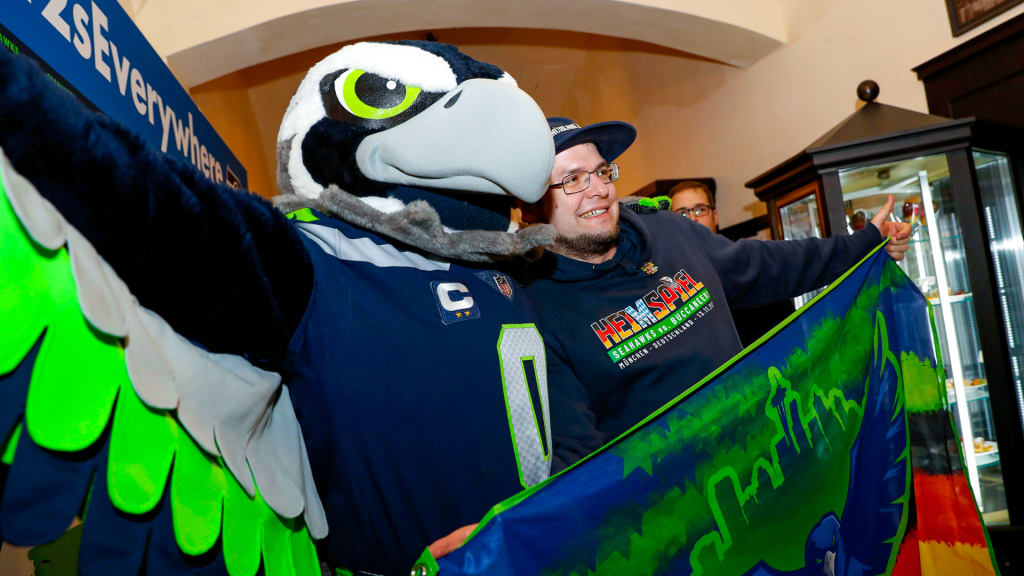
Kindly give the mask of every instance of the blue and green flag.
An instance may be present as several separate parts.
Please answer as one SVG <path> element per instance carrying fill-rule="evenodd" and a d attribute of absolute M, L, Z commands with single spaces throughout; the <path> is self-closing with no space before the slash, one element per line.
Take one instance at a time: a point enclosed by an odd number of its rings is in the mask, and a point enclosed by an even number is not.
<path fill-rule="evenodd" d="M 937 363 L 928 302 L 885 252 L 877 249 L 831 287 L 773 331 L 655 413 L 574 467 L 494 507 L 464 546 L 437 562 L 425 551 L 420 571 L 450 576 L 477 574 L 615 574 L 814 575 L 995 573 L 982 525 L 963 472 L 947 409 L 941 363 Z"/>

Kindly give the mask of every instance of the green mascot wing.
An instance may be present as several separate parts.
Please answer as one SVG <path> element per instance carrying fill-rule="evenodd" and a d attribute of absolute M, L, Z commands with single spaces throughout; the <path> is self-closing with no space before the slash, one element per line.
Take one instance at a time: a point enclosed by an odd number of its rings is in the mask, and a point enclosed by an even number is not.
<path fill-rule="evenodd" d="M 158 315 L 140 306 L 123 283 L 86 240 L 12 167 L 0 150 L 0 326 L 4 327 L 0 345 L 0 432 L 8 434 L 0 452 L 9 471 L 0 512 L 3 539 L 22 545 L 37 545 L 59 537 L 77 514 L 85 518 L 84 540 L 107 542 L 107 548 L 95 556 L 83 545 L 79 567 L 85 572 L 103 572 L 104 560 L 123 541 L 122 558 L 137 558 L 150 572 L 176 570 L 161 535 L 174 540 L 183 566 L 221 565 L 232 575 L 254 575 L 262 564 L 266 574 L 319 574 L 320 568 L 312 539 L 327 536 L 326 518 L 313 482 L 305 446 L 288 394 L 278 374 L 258 369 L 239 356 L 207 353 L 173 331 Z M 68 489 L 49 494 L 37 493 L 60 485 L 66 476 Z M 144 535 L 123 537 L 126 526 Z M 98 512 L 109 504 L 118 514 Z"/>

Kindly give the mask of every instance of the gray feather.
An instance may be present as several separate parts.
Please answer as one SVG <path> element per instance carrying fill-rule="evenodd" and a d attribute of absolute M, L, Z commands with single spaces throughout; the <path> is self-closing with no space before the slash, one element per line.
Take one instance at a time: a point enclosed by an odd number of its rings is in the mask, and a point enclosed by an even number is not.
<path fill-rule="evenodd" d="M 93 247 L 74 227 L 66 226 L 67 242 L 73 276 L 81 310 L 83 314 L 93 326 L 108 334 L 119 337 L 126 337 L 127 330 L 125 316 L 122 310 L 123 303 L 131 301 L 127 289 L 106 262 L 102 260 Z"/>
<path fill-rule="evenodd" d="M 2 170 L 3 187 L 13 210 L 33 240 L 49 250 L 58 250 L 65 242 L 64 219 L 50 202 L 41 196 L 32 184 L 17 172 L 0 148 L 0 163 Z"/>
<path fill-rule="evenodd" d="M 296 195 L 295 191 L 292 185 L 287 164 L 292 144 L 295 138 L 294 136 L 277 143 L 276 148 L 276 161 L 277 165 L 276 176 L 279 193 L 285 195 Z"/>
<path fill-rule="evenodd" d="M 286 213 L 303 208 L 312 208 L 357 226 L 420 249 L 427 253 L 456 261 L 488 263 L 519 256 L 536 257 L 544 246 L 550 245 L 553 237 L 553 228 L 546 224 L 529 226 L 515 233 L 479 230 L 446 232 L 435 209 L 423 200 L 413 201 L 399 211 L 386 213 L 376 209 L 332 184 L 315 200 L 292 194 L 275 197 L 274 201 L 278 208 Z"/>

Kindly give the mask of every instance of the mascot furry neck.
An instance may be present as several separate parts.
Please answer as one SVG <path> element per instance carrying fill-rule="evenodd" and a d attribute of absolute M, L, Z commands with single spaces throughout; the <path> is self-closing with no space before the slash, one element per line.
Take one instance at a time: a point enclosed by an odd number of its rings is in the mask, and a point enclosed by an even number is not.
<path fill-rule="evenodd" d="M 406 573 L 417 558 L 430 565 L 426 544 L 482 517 L 491 505 L 547 477 L 550 466 L 549 408 L 543 344 L 518 287 L 499 263 L 545 246 L 552 235 L 546 226 L 517 229 L 510 219 L 513 198 L 535 202 L 544 192 L 553 160 L 553 144 L 542 112 L 505 72 L 443 45 L 421 41 L 348 45 L 311 68 L 289 105 L 278 136 L 278 206 L 206 181 L 193 167 L 156 152 L 129 131 L 59 92 L 31 62 L 9 54 L 0 55 L 0 326 L 0 451 L 9 470 L 0 505 L 0 538 L 18 545 L 37 545 L 59 538 L 76 517 L 85 519 L 78 567 L 81 574 L 223 572 L 235 575 L 317 573 L 325 566 L 377 573 Z"/>

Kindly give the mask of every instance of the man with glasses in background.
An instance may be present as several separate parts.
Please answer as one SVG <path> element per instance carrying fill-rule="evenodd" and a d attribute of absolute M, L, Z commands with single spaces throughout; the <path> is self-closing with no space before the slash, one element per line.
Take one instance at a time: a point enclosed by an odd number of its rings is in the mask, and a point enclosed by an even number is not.
<path fill-rule="evenodd" d="M 689 218 L 695 222 L 703 225 L 713 232 L 718 233 L 718 215 L 714 195 L 710 188 L 702 182 L 694 180 L 687 180 L 677 184 L 670 189 L 668 195 L 671 200 L 671 210 Z"/>
<path fill-rule="evenodd" d="M 729 307 L 751 307 L 801 294 L 833 281 L 881 242 L 884 234 L 892 238 L 886 249 L 893 258 L 902 259 L 909 240 L 909 226 L 886 221 L 893 199 L 871 221 L 872 225 L 852 235 L 781 242 L 731 241 L 671 211 L 621 209 L 615 185 L 620 169 L 613 161 L 633 143 L 637 130 L 624 122 L 604 122 L 582 127 L 567 118 L 548 118 L 557 153 L 547 192 L 539 204 L 528 207 L 525 213 L 554 225 L 554 244 L 529 270 L 524 289 L 535 310 L 548 355 L 548 376 L 554 458 L 551 472 L 562 469 L 619 435 L 741 351 Z"/>
<path fill-rule="evenodd" d="M 698 180 L 685 180 L 673 186 L 668 193 L 671 203 L 671 210 L 689 218 L 693 221 L 704 226 L 713 232 L 718 234 L 718 217 L 714 193 L 708 185 Z M 793 301 L 788 298 L 753 308 L 732 308 L 734 324 L 744 348 L 753 343 L 794 311 Z M 868 221 L 864 219 L 861 228 Z"/>

